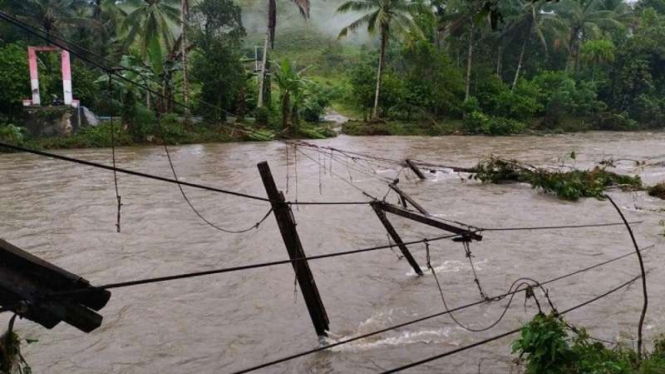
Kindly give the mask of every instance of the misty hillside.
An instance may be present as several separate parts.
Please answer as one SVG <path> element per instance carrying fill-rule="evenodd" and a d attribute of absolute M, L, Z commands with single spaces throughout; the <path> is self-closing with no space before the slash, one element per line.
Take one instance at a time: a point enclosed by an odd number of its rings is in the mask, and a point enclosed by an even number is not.
<path fill-rule="evenodd" d="M 313 0 L 311 4 L 311 17 L 308 21 L 302 17 L 294 3 L 289 0 L 277 0 L 277 25 L 275 47 L 272 57 L 276 59 L 286 56 L 295 61 L 300 65 L 316 65 L 324 70 L 326 66 L 321 66 L 322 60 L 347 59 L 359 53 L 359 46 L 372 41 L 365 31 L 361 31 L 342 40 L 337 40 L 337 36 L 342 28 L 360 17 L 359 13 L 336 14 L 336 9 L 342 4 L 344 0 Z M 242 8 L 243 16 L 243 23 L 248 33 L 244 44 L 250 49 L 256 46 L 262 46 L 265 37 L 267 17 L 267 0 L 239 0 L 238 5 Z"/>

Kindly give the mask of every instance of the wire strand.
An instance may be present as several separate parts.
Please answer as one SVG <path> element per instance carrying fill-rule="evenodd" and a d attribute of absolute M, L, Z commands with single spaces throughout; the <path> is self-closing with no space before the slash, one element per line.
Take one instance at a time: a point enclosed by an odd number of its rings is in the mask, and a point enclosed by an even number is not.
<path fill-rule="evenodd" d="M 396 247 L 398 245 L 392 244 L 379 246 L 325 254 L 293 259 L 260 263 L 247 265 L 203 271 L 179 274 L 174 275 L 113 283 L 103 285 L 91 288 L 78 289 L 53 293 L 49 297 L 61 297 L 76 294 L 91 292 L 97 289 L 110 289 L 119 288 L 156 283 L 198 277 L 210 275 L 234 272 L 273 266 L 328 258 L 368 252 Z M 436 241 L 454 238 L 458 235 L 447 235 L 433 238 L 417 240 L 404 243 L 405 245 L 409 245 L 422 243 L 426 240 L 430 241 Z"/>
<path fill-rule="evenodd" d="M 520 332 L 522 327 L 515 329 L 475 343 L 468 345 L 440 354 L 396 368 L 382 372 L 382 374 L 387 374 L 399 372 L 411 368 L 452 355 L 480 346 L 487 344 L 494 341 Z M 592 303 L 608 296 L 628 286 L 637 280 L 642 276 L 636 276 L 630 280 L 604 293 L 559 313 L 560 315 L 564 315 L 568 313 L 581 308 Z"/>
<path fill-rule="evenodd" d="M 232 374 L 242 374 L 247 373 L 302 357 L 353 342 L 381 334 L 390 331 L 415 324 L 438 317 L 486 303 L 486 301 L 482 300 L 453 308 L 448 311 L 444 311 L 432 314 L 419 318 L 368 333 L 335 342 L 330 344 L 294 354 L 270 361 L 235 372 Z M 543 286 L 601 267 L 629 256 L 634 255 L 634 250 L 630 252 L 622 255 L 567 274 L 559 276 L 539 284 Z M 525 290 L 514 290 L 492 298 L 498 300 L 512 295 Z M 641 249 L 641 251 L 645 251 L 655 247 L 652 245 Z"/>
<path fill-rule="evenodd" d="M 121 173 L 150 179 L 157 180 L 162 182 L 178 184 L 184 186 L 220 193 L 266 202 L 272 202 L 267 198 L 219 188 L 193 183 L 182 181 L 127 169 L 110 166 L 94 162 L 41 151 L 27 148 L 2 142 L 0 142 L 0 147 L 2 147 L 14 150 L 74 163 Z M 294 205 L 296 204 L 301 205 L 367 205 L 371 203 L 366 201 L 347 202 L 315 201 L 307 202 L 285 202 Z"/>

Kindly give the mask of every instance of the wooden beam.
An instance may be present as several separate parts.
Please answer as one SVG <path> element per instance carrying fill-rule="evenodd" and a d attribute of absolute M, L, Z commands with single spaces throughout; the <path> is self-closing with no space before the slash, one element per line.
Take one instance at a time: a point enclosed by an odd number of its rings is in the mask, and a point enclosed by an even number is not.
<path fill-rule="evenodd" d="M 405 161 L 408 167 L 417 175 L 419 179 L 424 180 L 426 180 L 426 177 L 413 161 L 409 159 L 406 159 Z"/>
<path fill-rule="evenodd" d="M 396 184 L 392 183 L 388 186 L 400 196 L 403 203 L 404 208 L 406 208 L 406 204 L 403 202 L 406 201 L 409 203 L 417 210 L 421 213 L 429 217 L 429 213 L 420 205 L 408 195 L 401 190 Z"/>
<path fill-rule="evenodd" d="M 392 225 L 386 216 L 385 212 L 379 207 L 378 202 L 371 203 L 373 209 L 384 226 L 386 230 L 394 242 L 395 242 L 402 253 L 414 270 L 418 275 L 423 275 L 421 268 L 413 257 L 408 249 L 397 232 Z"/>
<path fill-rule="evenodd" d="M 269 199 L 270 199 L 275 217 L 289 256 L 291 260 L 307 258 L 298 235 L 295 222 L 291 208 L 285 201 L 284 195 L 278 190 L 267 162 L 262 162 L 257 165 Z M 326 336 L 329 329 L 329 322 L 327 314 L 314 279 L 307 261 L 294 261 L 292 264 L 309 313 L 316 332 L 318 336 Z"/>
<path fill-rule="evenodd" d="M 474 240 L 482 241 L 482 236 L 473 231 L 468 228 L 463 228 L 456 226 L 422 215 L 412 212 L 391 204 L 382 201 L 374 203 L 377 207 L 384 211 L 409 219 L 456 234 L 464 236 Z"/>
<path fill-rule="evenodd" d="M 88 281 L 20 249 L 0 238 L 0 305 L 12 308 L 20 315 L 49 329 L 63 321 L 85 332 L 90 332 L 100 326 L 102 321 L 102 316 L 94 312 L 103 308 L 109 300 L 111 295 L 109 291 L 92 287 Z M 62 298 L 44 298 L 51 294 L 88 288 L 90 291 L 73 294 Z M 20 308 L 21 304 L 27 305 L 27 308 Z"/>

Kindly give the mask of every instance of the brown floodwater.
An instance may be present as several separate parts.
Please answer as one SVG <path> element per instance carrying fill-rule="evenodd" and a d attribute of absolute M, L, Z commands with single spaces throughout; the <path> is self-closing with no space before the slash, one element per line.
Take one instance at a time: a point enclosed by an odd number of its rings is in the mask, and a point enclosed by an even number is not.
<path fill-rule="evenodd" d="M 123 203 L 121 233 L 115 233 L 116 205 L 111 172 L 25 154 L 0 154 L 0 236 L 32 253 L 99 284 L 277 260 L 288 258 L 273 216 L 257 230 L 244 234 L 225 234 L 203 224 L 184 202 L 176 185 L 119 174 L 119 187 Z M 299 289 L 294 296 L 294 274 L 290 264 L 273 267 L 114 290 L 101 327 L 87 335 L 63 323 L 49 331 L 23 319 L 16 324 L 21 336 L 40 340 L 24 348 L 24 355 L 36 373 L 226 373 L 319 346 Z M 539 137 L 340 137 L 315 143 L 395 159 L 413 158 L 450 165 L 471 166 L 489 154 L 511 157 L 540 166 L 557 166 L 573 150 L 577 157 L 564 163 L 585 169 L 606 158 L 647 161 L 646 166 L 636 167 L 632 161 L 617 162 L 619 172 L 640 174 L 647 184 L 665 180 L 665 133 L 588 133 Z M 350 337 L 444 310 L 432 275 L 416 276 L 405 260 L 386 250 L 314 261 L 310 265 L 329 315 L 332 340 Z M 400 187 L 436 216 L 488 228 L 617 222 L 621 220 L 608 202 L 589 199 L 566 203 L 522 185 L 483 185 L 453 173 L 439 172 L 420 183 L 409 171 L 402 171 Z M 488 295 L 503 294 L 515 279 L 526 276 L 543 281 L 634 250 L 624 226 L 569 230 L 485 232 L 482 242 L 471 244 L 479 280 Z M 503 321 L 484 334 L 467 332 L 444 316 L 265 369 L 262 373 L 375 373 L 444 352 L 520 326 L 535 314 L 535 306 L 518 295 Z M 286 190 L 287 152 L 281 142 L 194 145 L 170 147 L 181 180 L 266 196 L 255 164 L 267 159 L 280 189 Z M 293 210 L 305 251 L 309 256 L 389 243 L 385 231 L 368 205 L 302 206 Z M 376 165 L 333 163 L 332 173 L 298 153 L 297 164 L 290 149 L 288 200 L 367 201 L 357 187 L 381 198 L 388 190 L 384 180 L 395 176 L 402 168 Z M 611 192 L 630 220 L 644 222 L 634 227 L 640 246 L 656 245 L 645 254 L 650 300 L 644 337 L 648 343 L 665 331 L 665 286 L 663 225 L 665 203 L 643 193 Z M 585 327 L 597 338 L 634 344 L 642 301 L 641 288 L 638 283 L 566 316 L 570 322 Z M 557 308 L 564 309 L 600 294 L 639 274 L 635 255 L 547 286 Z M 431 245 L 432 261 L 451 307 L 481 300 L 461 244 L 442 240 Z M 409 370 L 414 373 L 511 373 L 510 337 Z M 264 202 L 186 188 L 189 198 L 207 219 L 228 229 L 251 227 L 269 208 Z M 162 147 L 118 148 L 118 166 L 169 177 L 170 169 Z M 506 301 L 473 307 L 455 315 L 460 321 L 477 328 L 495 321 Z M 406 241 L 441 235 L 440 231 L 407 220 L 390 217 Z M 58 153 L 107 164 L 111 162 L 109 149 L 62 151 Z M 425 267 L 424 245 L 411 247 L 418 262 Z M 303 147 L 303 151 L 316 160 L 321 156 Z M 352 178 L 353 187 L 339 177 Z"/>

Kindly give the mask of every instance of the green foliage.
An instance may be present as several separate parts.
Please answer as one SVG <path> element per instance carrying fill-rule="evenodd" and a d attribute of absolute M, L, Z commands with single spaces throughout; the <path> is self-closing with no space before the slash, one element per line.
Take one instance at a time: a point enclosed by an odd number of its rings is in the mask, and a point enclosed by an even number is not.
<path fill-rule="evenodd" d="M 300 108 L 300 115 L 305 121 L 314 123 L 319 122 L 326 109 L 339 94 L 334 88 L 329 87 L 313 82 L 309 82 L 305 88 L 305 94 L 304 101 Z"/>
<path fill-rule="evenodd" d="M 400 57 L 406 70 L 399 77 L 405 81 L 406 89 L 405 98 L 409 106 L 423 109 L 435 115 L 458 115 L 464 94 L 464 80 L 461 70 L 454 66 L 445 52 L 438 49 L 430 43 L 419 41 L 407 46 L 400 51 Z"/>
<path fill-rule="evenodd" d="M 180 24 L 180 12 L 178 0 L 155 0 L 151 1 L 133 0 L 127 0 L 127 3 L 134 8 L 125 18 L 123 27 L 127 28 L 128 32 L 124 40 L 124 47 L 126 51 L 133 44 L 137 44 L 140 57 L 145 61 L 149 61 L 155 71 L 161 71 L 163 63 L 165 59 L 163 47 L 166 51 L 171 51 L 175 43 L 173 34 L 168 23 Z"/>
<path fill-rule="evenodd" d="M 15 44 L 11 44 L 0 48 L 0 123 L 7 121 L 11 122 L 19 119 L 22 111 L 22 99 L 30 96 L 30 81 L 26 48 Z"/>
<path fill-rule="evenodd" d="M 544 125 L 549 128 L 557 127 L 565 116 L 590 116 L 601 112 L 606 109 L 606 105 L 597 99 L 596 85 L 591 82 L 584 82 L 576 83 L 574 79 L 564 72 L 560 71 L 544 71 L 532 79 L 533 84 L 536 86 L 540 93 L 538 96 L 540 104 L 545 108 L 545 112 Z"/>
<path fill-rule="evenodd" d="M 613 349 L 609 349 L 599 342 L 594 342 L 585 329 L 570 326 L 559 316 L 555 314 L 546 315 L 539 313 L 530 322 L 523 326 L 520 338 L 514 341 L 512 345 L 512 353 L 519 353 L 519 357 L 526 361 L 525 374 L 653 374 L 665 372 L 665 357 L 663 353 L 663 340 L 656 340 L 654 346 L 655 350 L 638 361 L 636 352 L 625 348 L 617 347 Z"/>
<path fill-rule="evenodd" d="M 375 59 L 367 56 L 362 59 L 362 61 L 349 71 L 348 76 L 351 89 L 347 100 L 360 109 L 367 111 L 371 110 L 374 104 L 374 100 L 376 79 L 376 64 Z"/>
<path fill-rule="evenodd" d="M 98 73 L 82 64 L 77 62 L 77 63 L 72 64 L 72 81 L 76 83 L 73 86 L 73 97 L 80 101 L 81 105 L 93 108 L 94 109 L 97 103 L 98 96 L 97 92 L 98 92 L 95 82 L 98 77 Z"/>
<path fill-rule="evenodd" d="M 197 110 L 209 123 L 226 120 L 226 111 L 234 112 L 239 95 L 246 86 L 246 74 L 240 59 L 239 48 L 245 32 L 242 22 L 240 8 L 229 0 L 204 0 L 191 9 L 189 33 L 191 41 L 200 48 L 200 53 L 193 54 L 191 71 L 192 78 L 202 86 L 198 99 L 212 105 L 200 105 Z"/>
<path fill-rule="evenodd" d="M 289 121 L 296 130 L 292 132 L 297 134 L 297 129 L 299 125 L 300 106 L 304 103 L 306 96 L 306 87 L 312 83 L 305 79 L 303 74 L 306 69 L 298 70 L 293 62 L 285 58 L 279 65 L 279 69 L 274 73 L 275 82 L 280 90 L 280 104 L 282 120 L 282 130 L 289 130 Z"/>
<path fill-rule="evenodd" d="M 255 124 L 259 126 L 268 126 L 269 124 L 270 112 L 268 108 L 265 107 L 255 108 L 254 114 L 255 120 Z"/>
<path fill-rule="evenodd" d="M 569 369 L 572 364 L 577 358 L 569 343 L 565 325 L 563 321 L 556 316 L 550 315 L 538 314 L 528 323 L 522 329 L 520 338 L 512 343 L 512 353 L 519 352 L 520 358 L 525 358 L 527 363 L 526 368 L 526 374 L 566 374 L 570 373 Z"/>
<path fill-rule="evenodd" d="M 465 132 L 471 134 L 480 134 L 484 133 L 485 129 L 489 127 L 490 123 L 490 118 L 479 110 L 474 110 L 466 115 L 465 115 L 463 123 Z"/>
<path fill-rule="evenodd" d="M 10 124 L 5 125 L 0 125 L 0 141 L 12 144 L 18 145 L 22 145 L 24 140 L 24 134 L 27 129 Z"/>
<path fill-rule="evenodd" d="M 642 13 L 641 20 L 632 37 L 627 39 L 618 51 L 611 77 L 611 104 L 622 112 L 626 111 L 631 118 L 650 127 L 662 127 L 665 119 L 665 106 L 663 102 L 663 94 L 665 94 L 665 45 L 662 41 L 665 37 L 665 19 L 649 8 Z"/>
<path fill-rule="evenodd" d="M 551 170 L 533 167 L 514 160 L 509 160 L 498 158 L 492 156 L 478 163 L 472 178 L 487 183 L 494 183 L 519 182 L 526 183 L 547 193 L 553 194 L 563 199 L 574 201 L 584 197 L 603 198 L 606 190 L 613 187 L 618 187 L 629 190 L 637 190 L 643 188 L 642 182 L 639 176 L 626 176 L 607 171 L 604 167 L 596 167 L 590 170 Z"/>

